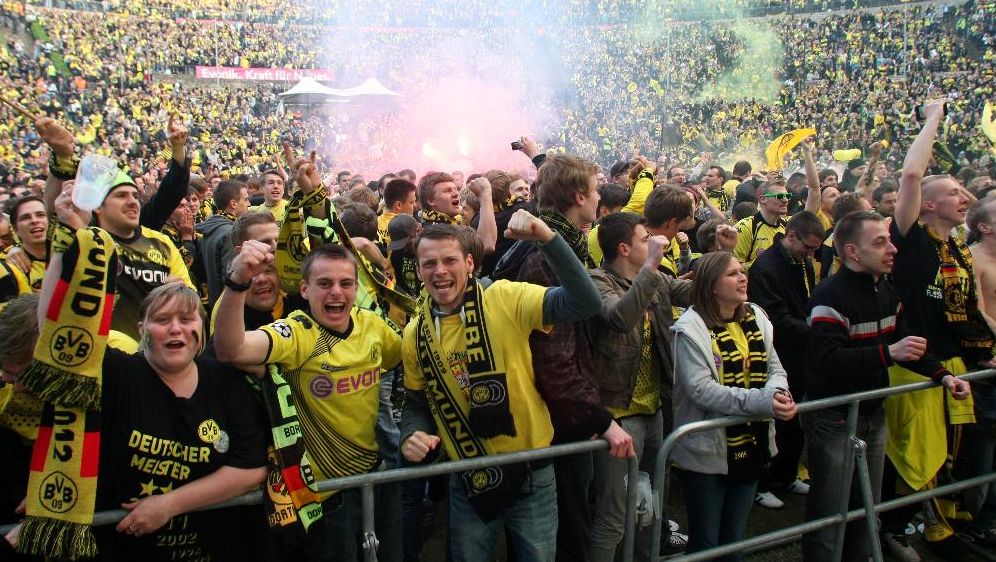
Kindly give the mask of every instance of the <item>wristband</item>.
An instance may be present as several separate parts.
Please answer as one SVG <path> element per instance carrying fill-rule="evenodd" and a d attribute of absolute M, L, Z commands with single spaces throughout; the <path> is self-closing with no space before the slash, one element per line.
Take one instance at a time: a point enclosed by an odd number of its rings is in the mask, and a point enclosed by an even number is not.
<path fill-rule="evenodd" d="M 653 172 L 649 168 L 641 171 L 638 176 L 638 179 L 648 179 L 652 181 L 655 179 Z"/>
<path fill-rule="evenodd" d="M 54 221 L 54 226 L 51 230 L 51 251 L 55 253 L 65 253 L 68 248 L 76 241 L 76 233 L 67 225 L 60 221 Z"/>
<path fill-rule="evenodd" d="M 233 272 L 230 272 L 223 277 L 223 284 L 232 291 L 241 293 L 249 290 L 251 286 L 251 281 L 247 283 L 243 284 L 238 283 L 233 280 L 231 276 Z"/>
<path fill-rule="evenodd" d="M 65 181 L 75 179 L 79 164 L 79 158 L 74 155 L 67 157 L 61 157 L 56 155 L 54 151 L 50 154 L 49 165 L 49 172 L 58 179 Z"/>

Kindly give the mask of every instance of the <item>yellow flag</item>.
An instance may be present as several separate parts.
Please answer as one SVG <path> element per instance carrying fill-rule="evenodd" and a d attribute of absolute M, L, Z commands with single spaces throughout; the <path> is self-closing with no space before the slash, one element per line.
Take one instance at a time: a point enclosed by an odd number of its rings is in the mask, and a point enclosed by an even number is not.
<path fill-rule="evenodd" d="M 765 152 L 768 170 L 781 170 L 784 165 L 783 160 L 786 154 L 803 140 L 808 137 L 816 134 L 815 128 L 803 128 L 794 130 L 783 134 L 770 143 Z"/>
<path fill-rule="evenodd" d="M 990 148 L 994 155 L 996 155 L 996 121 L 993 116 L 993 107 L 991 102 L 987 100 L 983 110 L 980 124 L 980 128 L 990 142 Z"/>

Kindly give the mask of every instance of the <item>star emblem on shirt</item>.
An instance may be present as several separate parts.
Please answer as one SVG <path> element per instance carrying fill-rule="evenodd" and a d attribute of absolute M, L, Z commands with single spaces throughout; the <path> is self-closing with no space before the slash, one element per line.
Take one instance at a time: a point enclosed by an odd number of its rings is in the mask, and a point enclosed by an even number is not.
<path fill-rule="evenodd" d="M 155 485 L 154 480 L 149 479 L 151 480 L 147 483 L 142 483 L 141 488 L 140 497 L 150 496 L 154 493 L 157 486 Z"/>
<path fill-rule="evenodd" d="M 173 482 L 171 482 L 166 486 L 160 486 L 159 488 L 164 494 L 167 493 L 171 492 L 173 489 Z"/>

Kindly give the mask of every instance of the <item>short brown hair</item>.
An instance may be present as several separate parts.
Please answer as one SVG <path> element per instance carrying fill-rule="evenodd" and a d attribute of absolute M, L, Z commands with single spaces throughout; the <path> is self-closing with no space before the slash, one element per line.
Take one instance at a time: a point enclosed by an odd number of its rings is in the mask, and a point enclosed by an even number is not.
<path fill-rule="evenodd" d="M 429 203 L 434 194 L 434 188 L 438 183 L 449 182 L 455 182 L 452 176 L 443 172 L 430 172 L 421 179 L 418 185 L 418 192 L 417 196 L 422 210 L 430 210 L 431 207 Z"/>
<path fill-rule="evenodd" d="M 350 189 L 344 194 L 346 199 L 354 203 L 364 205 L 371 209 L 376 214 L 380 199 L 377 194 L 367 187 L 355 187 Z"/>
<path fill-rule="evenodd" d="M 548 155 L 538 171 L 534 188 L 538 209 L 542 211 L 564 212 L 575 205 L 575 194 L 589 194 L 590 179 L 598 173 L 599 169 L 594 163 L 576 156 L 559 154 Z"/>
<path fill-rule="evenodd" d="M 693 199 L 684 189 L 669 187 L 660 187 L 652 190 L 646 200 L 644 214 L 647 219 L 647 225 L 653 228 L 661 227 L 670 220 L 674 219 L 683 220 L 693 215 Z"/>
<path fill-rule="evenodd" d="M 885 220 L 885 218 L 875 213 L 867 211 L 858 211 L 845 215 L 835 226 L 833 234 L 834 240 L 834 248 L 838 256 L 842 262 L 846 260 L 845 245 L 856 243 L 860 236 L 860 232 L 865 222 L 880 222 Z"/>
<path fill-rule="evenodd" d="M 265 224 L 276 224 L 276 219 L 270 211 L 250 211 L 237 218 L 234 222 L 231 232 L 231 238 L 233 247 L 241 246 L 245 241 L 249 239 L 248 230 L 253 226 Z"/>
<path fill-rule="evenodd" d="M 306 282 L 310 281 L 310 274 L 313 263 L 319 259 L 338 260 L 344 260 L 353 264 L 354 268 L 354 278 L 358 278 L 358 263 L 356 258 L 350 251 L 340 244 L 323 244 L 313 249 L 304 258 L 301 263 L 301 269 L 302 279 Z"/>
<path fill-rule="evenodd" d="M 483 177 L 489 180 L 491 187 L 492 200 L 495 207 L 504 203 L 510 198 L 510 186 L 513 181 L 513 177 L 502 170 L 493 169 L 486 172 Z"/>
<path fill-rule="evenodd" d="M 415 245 L 417 257 L 417 250 L 422 240 L 455 240 L 458 244 L 464 257 L 471 254 L 473 249 L 468 242 L 468 238 L 457 226 L 444 223 L 431 223 L 423 226 L 417 237 Z"/>
<path fill-rule="evenodd" d="M 691 303 L 699 315 L 710 329 L 724 326 L 731 319 L 724 319 L 720 311 L 719 305 L 713 290 L 718 279 L 723 276 L 731 260 L 736 261 L 736 257 L 732 253 L 725 251 L 718 251 L 705 254 L 694 263 L 695 276 L 692 284 Z M 747 304 L 743 303 L 735 313 L 734 321 L 740 321 L 747 312 Z"/>

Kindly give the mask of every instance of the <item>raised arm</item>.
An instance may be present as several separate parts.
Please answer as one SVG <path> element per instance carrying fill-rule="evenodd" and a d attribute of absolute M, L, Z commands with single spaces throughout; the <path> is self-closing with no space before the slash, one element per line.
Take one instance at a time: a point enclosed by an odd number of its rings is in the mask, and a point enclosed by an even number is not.
<path fill-rule="evenodd" d="M 911 145 L 904 160 L 902 173 L 894 217 L 895 223 L 901 236 L 905 236 L 919 218 L 922 200 L 921 183 L 928 167 L 932 151 L 932 146 L 942 119 L 944 115 L 944 99 L 938 99 L 929 102 L 923 107 L 926 119 L 923 127 Z"/>
<path fill-rule="evenodd" d="M 873 197 L 872 180 L 881 154 L 882 146 L 881 142 L 874 142 L 870 148 L 871 158 L 867 164 L 864 172 L 856 184 L 856 193 L 870 204 L 873 204 Z"/>
<path fill-rule="evenodd" d="M 217 304 L 214 338 L 215 349 L 218 359 L 240 366 L 253 366 L 262 364 L 267 358 L 270 345 L 269 338 L 263 331 L 257 330 L 246 332 L 244 320 L 245 291 L 248 290 L 254 276 L 263 272 L 274 259 L 273 251 L 269 245 L 253 240 L 247 240 L 241 245 L 241 250 L 232 261 L 227 276 L 230 284 L 245 287 L 244 290 L 235 290 L 230 286 L 226 286 Z"/>
<path fill-rule="evenodd" d="M 485 254 L 492 254 L 495 250 L 498 237 L 494 206 L 492 198 L 492 188 L 490 182 L 487 178 L 481 177 L 470 182 L 467 186 L 479 199 L 480 203 L 479 218 L 477 232 L 482 241 Z"/>
<path fill-rule="evenodd" d="M 658 271 L 658 266 L 669 244 L 667 237 L 658 235 L 650 237 L 648 244 L 648 256 L 633 281 L 631 286 L 622 296 L 618 296 L 613 288 L 602 283 L 595 283 L 600 290 L 602 301 L 600 316 L 609 329 L 621 332 L 627 332 L 637 327 L 642 321 L 653 296 L 664 286 L 663 274 Z"/>
<path fill-rule="evenodd" d="M 821 189 L 818 170 L 814 160 L 815 146 L 815 142 L 812 136 L 802 140 L 802 150 L 804 158 L 805 172 L 808 192 L 804 210 L 815 214 L 818 213 L 821 207 Z"/>
<path fill-rule="evenodd" d="M 187 194 L 190 178 L 190 170 L 186 158 L 186 143 L 188 135 L 188 130 L 183 124 L 175 120 L 171 113 L 168 128 L 168 136 L 172 152 L 167 173 L 162 180 L 157 191 L 141 209 L 140 222 L 143 226 L 159 231 Z"/>
<path fill-rule="evenodd" d="M 548 288 L 543 299 L 543 323 L 549 325 L 581 321 L 597 314 L 601 305 L 601 299 L 584 266 L 564 240 L 552 230 L 541 220 L 521 208 L 512 215 L 505 233 L 506 238 L 518 240 L 530 240 L 538 243 L 550 266 L 556 273 L 561 283 L 559 287 Z"/>
<path fill-rule="evenodd" d="M 56 121 L 48 117 L 43 117 L 35 120 L 35 126 L 39 134 L 45 141 L 52 153 L 49 174 L 44 193 L 46 212 L 51 216 L 55 216 L 56 212 L 55 203 L 62 190 L 63 182 L 75 177 L 77 163 L 75 159 L 75 140 L 71 133 Z"/>

